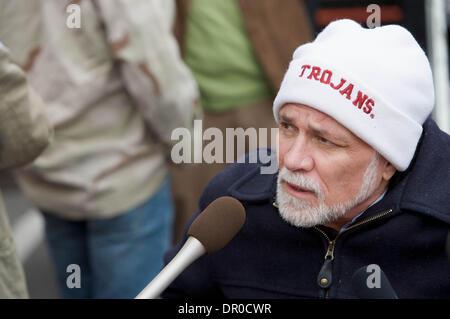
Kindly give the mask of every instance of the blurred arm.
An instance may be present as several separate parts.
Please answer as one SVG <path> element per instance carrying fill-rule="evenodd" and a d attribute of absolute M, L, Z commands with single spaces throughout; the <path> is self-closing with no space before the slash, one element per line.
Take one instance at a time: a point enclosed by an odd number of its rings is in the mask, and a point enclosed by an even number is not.
<path fill-rule="evenodd" d="M 170 138 L 172 130 L 178 127 L 192 128 L 195 110 L 198 99 L 198 90 L 194 79 L 182 60 L 177 43 L 173 35 L 172 28 L 175 7 L 173 1 L 163 0 L 97 0 L 104 24 L 106 33 L 114 56 L 120 63 L 121 70 L 126 87 L 142 114 L 152 132 L 156 133 L 160 141 L 168 145 L 172 144 Z"/>
<path fill-rule="evenodd" d="M 9 55 L 6 48 L 0 45 L 0 169 L 4 169 L 15 168 L 32 162 L 48 145 L 53 131 L 47 119 L 44 107 L 41 100 L 33 90 L 28 87 L 25 75 L 19 67 L 10 61 Z"/>

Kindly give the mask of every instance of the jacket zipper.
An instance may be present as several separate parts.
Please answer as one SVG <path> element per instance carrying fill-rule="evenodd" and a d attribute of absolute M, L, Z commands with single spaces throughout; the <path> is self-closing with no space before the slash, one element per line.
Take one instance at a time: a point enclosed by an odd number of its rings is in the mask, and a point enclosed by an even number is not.
<path fill-rule="evenodd" d="M 320 232 L 325 238 L 327 240 L 328 246 L 326 254 L 325 253 L 324 263 L 321 268 L 318 275 L 317 280 L 318 285 L 325 290 L 325 298 L 328 298 L 329 288 L 332 283 L 332 269 L 334 257 L 334 250 L 337 240 L 341 235 L 349 230 L 368 223 L 385 216 L 392 212 L 394 210 L 390 209 L 389 210 L 366 219 L 355 224 L 349 227 L 337 235 L 334 240 L 331 240 L 325 232 L 319 228 L 315 226 L 313 228 Z"/>

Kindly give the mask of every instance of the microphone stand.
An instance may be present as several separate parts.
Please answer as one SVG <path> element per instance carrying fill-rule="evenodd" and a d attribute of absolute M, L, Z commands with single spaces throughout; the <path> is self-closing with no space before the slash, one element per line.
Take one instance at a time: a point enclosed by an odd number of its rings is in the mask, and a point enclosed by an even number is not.
<path fill-rule="evenodd" d="M 134 299 L 157 299 L 163 291 L 177 278 L 180 273 L 199 257 L 206 253 L 206 250 L 202 243 L 191 235 L 186 241 L 186 242 L 174 258 L 170 262 Z"/>

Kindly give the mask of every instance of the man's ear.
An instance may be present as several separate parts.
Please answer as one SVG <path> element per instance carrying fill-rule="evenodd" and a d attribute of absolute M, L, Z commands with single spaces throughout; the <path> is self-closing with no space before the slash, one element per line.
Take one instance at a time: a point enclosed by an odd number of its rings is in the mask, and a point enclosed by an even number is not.
<path fill-rule="evenodd" d="M 383 158 L 382 171 L 382 176 L 383 180 L 388 181 L 390 180 L 395 173 L 396 171 L 396 169 L 390 162 Z"/>

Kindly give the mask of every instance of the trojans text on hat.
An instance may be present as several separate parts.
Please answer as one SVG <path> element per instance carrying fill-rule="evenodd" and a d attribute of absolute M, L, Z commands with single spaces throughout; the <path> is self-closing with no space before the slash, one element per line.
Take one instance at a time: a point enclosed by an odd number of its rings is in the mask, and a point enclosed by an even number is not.
<path fill-rule="evenodd" d="M 374 114 L 371 113 L 375 105 L 374 99 L 370 98 L 365 94 L 359 90 L 358 90 L 357 94 L 352 97 L 352 95 L 355 85 L 349 82 L 346 84 L 347 80 L 343 78 L 340 79 L 340 82 L 336 82 L 332 81 L 333 73 L 331 70 L 326 69 L 322 71 L 322 67 L 304 64 L 301 68 L 301 72 L 298 77 L 302 77 L 304 76 L 308 79 L 313 79 L 331 87 L 333 89 L 337 91 L 342 95 L 349 100 L 352 100 L 352 104 L 360 109 L 365 113 L 370 115 L 371 118 L 374 118 Z M 309 71 L 309 75 L 304 74 L 307 69 Z"/>

